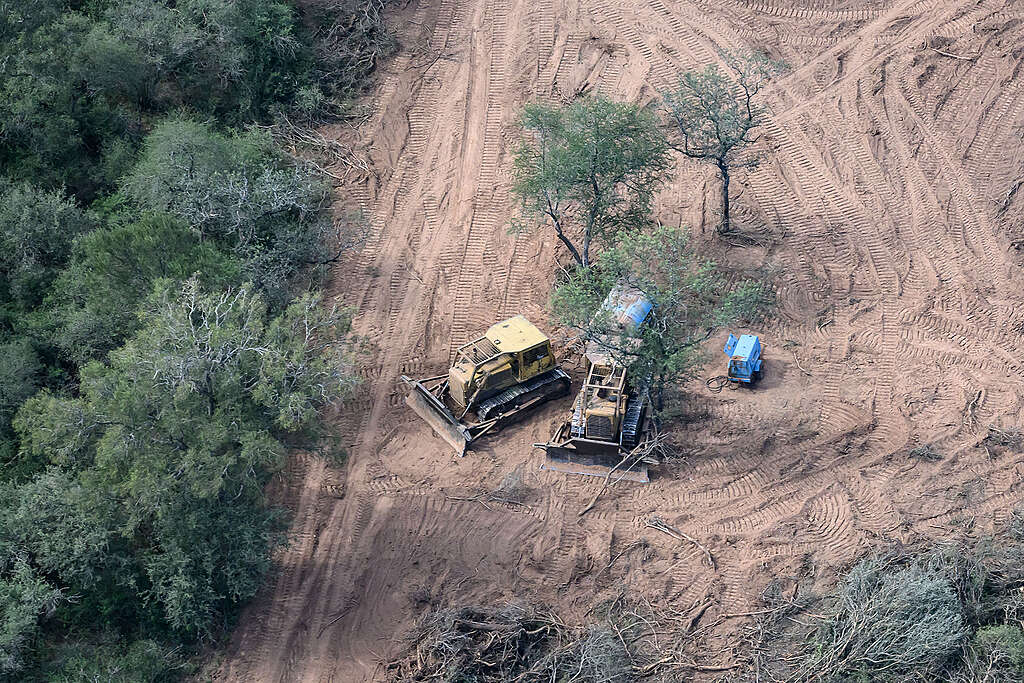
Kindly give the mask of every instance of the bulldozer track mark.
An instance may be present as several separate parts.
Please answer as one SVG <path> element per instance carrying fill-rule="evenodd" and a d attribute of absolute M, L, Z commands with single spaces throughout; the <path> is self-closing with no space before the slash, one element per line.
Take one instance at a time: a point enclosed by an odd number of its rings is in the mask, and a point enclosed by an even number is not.
<path fill-rule="evenodd" d="M 836 22 L 851 22 L 866 21 L 879 16 L 887 10 L 888 6 L 854 9 L 834 9 L 826 6 L 821 8 L 811 6 L 793 5 L 780 5 L 762 2 L 737 2 L 737 4 L 747 8 L 753 12 L 764 14 L 780 18 L 786 18 L 802 20 L 809 19 Z M 825 6 L 829 3 L 821 3 Z"/>
<path fill-rule="evenodd" d="M 554 85 L 561 86 L 567 83 L 569 74 L 576 66 L 580 57 L 580 53 L 582 45 L 582 37 L 576 34 L 572 34 L 567 37 L 565 42 L 562 47 L 557 65 L 555 69 L 553 81 Z"/>
<path fill-rule="evenodd" d="M 537 65 L 538 85 L 541 81 L 540 76 L 553 55 L 556 38 L 554 0 L 541 0 L 537 4 L 537 11 L 530 13 L 535 25 L 535 44 L 537 52 Z"/>
<path fill-rule="evenodd" d="M 919 40 L 928 35 L 930 28 L 943 22 L 943 13 L 936 11 L 942 0 L 911 0 L 890 8 L 858 32 L 830 47 L 780 80 L 779 87 L 789 95 L 790 105 L 778 109 L 777 113 L 782 121 L 805 111 L 813 111 L 829 96 L 842 87 L 862 81 L 869 71 L 899 53 L 913 40 Z M 845 67 L 842 75 L 827 81 L 820 81 L 816 76 L 817 69 L 828 68 L 839 56 L 843 56 Z M 901 30 L 883 38 L 886 30 L 880 30 L 881 24 L 890 17 L 901 17 L 907 20 L 900 24 Z M 921 22 L 923 17 L 923 25 L 917 26 L 912 33 L 905 33 L 916 21 Z"/>
<path fill-rule="evenodd" d="M 363 206 L 374 228 L 366 249 L 337 269 L 329 291 L 360 307 L 356 329 L 376 339 L 381 351 L 360 369 L 364 394 L 331 413 L 354 443 L 343 475 L 313 456 L 291 456 L 274 487 L 295 511 L 293 539 L 249 613 L 225 666 L 225 680 L 380 680 L 372 661 L 416 615 L 405 591 L 420 587 L 439 599 L 491 600 L 515 593 L 576 605 L 605 560 L 605 534 L 613 555 L 635 538 L 646 538 L 656 552 L 647 563 L 627 553 L 608 575 L 683 606 L 711 597 L 726 611 L 751 609 L 767 576 L 800 563 L 843 564 L 881 540 L 913 541 L 953 532 L 971 516 L 987 526 L 1024 500 L 1019 455 L 977 446 L 989 423 L 1015 427 L 1024 415 L 1024 300 L 1016 293 L 1016 255 L 1004 253 L 1004 230 L 1017 224 L 1020 200 L 996 212 L 1023 158 L 1012 132 L 1024 123 L 1024 91 L 1002 53 L 1022 30 L 999 23 L 1024 17 L 984 0 L 975 8 L 960 0 L 902 0 L 853 6 L 825 0 L 786 5 L 775 0 L 643 0 L 630 4 L 589 0 L 581 7 L 556 0 L 422 0 L 400 30 L 410 31 L 376 92 L 367 148 L 380 151 L 382 179 L 345 188 L 340 206 Z M 459 460 L 448 457 L 427 430 L 407 428 L 396 377 L 440 374 L 453 347 L 516 311 L 541 319 L 556 243 L 540 233 L 511 237 L 503 231 L 510 213 L 505 154 L 514 137 L 511 116 L 528 97 L 559 101 L 589 67 L 589 85 L 613 97 L 645 101 L 687 68 L 715 62 L 718 47 L 766 46 L 795 66 L 765 93 L 775 118 L 763 131 L 775 154 L 737 180 L 737 220 L 768 225 L 778 238 L 770 253 L 782 270 L 778 318 L 763 324 L 772 376 L 763 391 L 714 394 L 687 385 L 686 459 L 643 486 L 617 485 L 581 521 L 576 515 L 603 482 L 535 470 L 540 456 L 529 448 L 562 415 L 555 407 Z M 520 467 L 529 505 L 444 499 L 458 491 L 492 491 Z M 707 544 L 720 566 L 711 572 L 698 550 L 643 528 L 654 513 Z M 659 200 L 659 210 L 691 219 L 691 168 Z M 933 462 L 907 454 L 917 444 L 930 443 L 942 457 Z M 944 52 L 981 56 L 970 64 L 931 52 L 941 37 Z M 423 49 L 443 55 L 424 72 Z M 787 356 L 791 347 L 810 376 L 799 372 Z"/>
<path fill-rule="evenodd" d="M 812 499 L 807 514 L 807 519 L 811 535 L 817 538 L 827 554 L 836 558 L 848 558 L 853 556 L 860 544 L 858 536 L 853 529 L 853 517 L 849 498 L 845 490 L 834 486 L 830 490 Z"/>
<path fill-rule="evenodd" d="M 467 237 L 462 249 L 461 268 L 456 288 L 448 358 L 453 360 L 456 349 L 469 341 L 492 321 L 482 324 L 489 319 L 486 313 L 477 312 L 477 318 L 472 317 L 474 293 L 478 292 L 484 273 L 483 264 L 475 259 L 477 254 L 482 254 L 489 239 L 494 236 L 499 222 L 497 204 L 500 199 L 484 194 L 493 192 L 497 180 L 502 122 L 504 110 L 501 104 L 492 94 L 503 91 L 505 82 L 504 65 L 504 35 L 507 24 L 507 11 L 506 0 L 496 0 L 486 6 L 489 11 L 489 22 L 493 30 L 492 41 L 488 52 L 489 58 L 486 89 L 487 99 L 484 105 L 483 142 L 478 183 L 479 192 L 474 199 L 474 207 Z"/>
<path fill-rule="evenodd" d="M 1005 160 L 1006 146 L 994 143 L 1009 132 L 1019 128 L 1024 122 L 1024 91 L 1019 82 L 1015 81 L 1005 88 L 1000 88 L 998 97 L 1003 101 L 1002 106 L 989 116 L 980 119 L 978 134 L 973 138 L 970 146 L 963 150 L 963 156 L 974 174 L 978 177 L 979 188 L 991 187 L 996 170 L 1006 167 Z M 975 159 L 971 153 L 971 147 L 980 147 L 980 152 Z"/>
<path fill-rule="evenodd" d="M 610 21 L 618 32 L 624 36 L 630 47 L 637 51 L 649 68 L 648 82 L 657 90 L 662 90 L 672 86 L 675 80 L 675 72 L 662 58 L 658 57 L 654 49 L 645 41 L 635 25 L 624 19 L 617 6 L 610 3 L 606 0 L 590 0 L 590 12 L 596 22 Z"/>

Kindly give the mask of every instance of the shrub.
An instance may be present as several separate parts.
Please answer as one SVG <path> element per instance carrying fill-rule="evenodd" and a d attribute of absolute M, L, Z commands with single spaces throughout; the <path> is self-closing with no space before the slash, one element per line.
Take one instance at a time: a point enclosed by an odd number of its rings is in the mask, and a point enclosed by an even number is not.
<path fill-rule="evenodd" d="M 895 557 L 876 556 L 861 561 L 843 578 L 828 602 L 827 609 L 812 640 L 813 648 L 807 663 L 807 670 L 817 672 L 824 680 L 839 680 L 850 677 L 873 681 L 919 680 L 921 674 L 936 673 L 963 645 L 970 634 L 956 585 L 937 562 L 908 561 Z"/>

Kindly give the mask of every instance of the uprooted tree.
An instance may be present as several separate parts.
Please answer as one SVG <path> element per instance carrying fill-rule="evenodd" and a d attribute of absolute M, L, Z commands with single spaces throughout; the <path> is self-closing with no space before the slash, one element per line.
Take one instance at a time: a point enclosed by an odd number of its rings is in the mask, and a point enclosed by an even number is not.
<path fill-rule="evenodd" d="M 608 244 L 616 234 L 647 223 L 653 193 L 669 176 L 670 166 L 667 142 L 651 113 L 633 104 L 616 102 L 599 96 L 577 100 L 566 108 L 537 103 L 526 105 L 521 121 L 526 135 L 515 151 L 514 192 L 522 201 L 527 214 L 543 217 L 580 266 L 590 266 L 590 251 L 596 240 Z"/>
<path fill-rule="evenodd" d="M 659 225 L 650 231 L 638 228 L 622 234 L 616 244 L 606 249 L 591 268 L 580 267 L 565 276 L 552 293 L 552 307 L 560 322 L 577 330 L 584 340 L 598 344 L 619 364 L 628 368 L 632 377 L 649 378 L 655 405 L 660 408 L 665 388 L 686 376 L 700 359 L 702 343 L 719 324 L 758 317 L 769 303 L 770 292 L 764 283 L 748 278 L 728 288 L 714 262 L 701 259 L 691 250 L 687 230 Z M 610 315 L 599 313 L 602 302 L 613 287 L 623 284 L 636 288 L 654 304 L 654 311 L 645 324 L 636 329 L 621 332 Z"/>
<path fill-rule="evenodd" d="M 762 52 L 721 52 L 722 58 L 730 71 L 726 71 L 713 63 L 698 71 L 684 71 L 676 88 L 663 94 L 663 101 L 669 123 L 673 148 L 689 158 L 713 164 L 718 168 L 722 183 L 722 221 L 718 231 L 723 234 L 730 232 L 730 200 L 729 193 L 732 169 L 756 164 L 757 158 L 747 152 L 755 140 L 754 129 L 764 122 L 765 108 L 755 100 L 769 80 L 786 68 L 783 62 L 772 60 Z"/>

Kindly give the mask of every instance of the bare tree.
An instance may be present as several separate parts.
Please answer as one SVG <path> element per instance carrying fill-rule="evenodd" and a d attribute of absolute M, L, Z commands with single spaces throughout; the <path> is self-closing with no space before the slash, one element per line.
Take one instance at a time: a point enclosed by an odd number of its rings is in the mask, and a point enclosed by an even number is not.
<path fill-rule="evenodd" d="M 720 235 L 730 231 L 730 214 L 729 191 L 732 168 L 754 165 L 757 158 L 745 153 L 756 138 L 752 131 L 764 121 L 765 108 L 754 100 L 771 78 L 785 69 L 784 63 L 773 60 L 763 53 L 745 51 L 741 52 L 721 52 L 722 57 L 729 70 L 725 71 L 716 64 L 707 65 L 703 70 L 683 72 L 676 89 L 663 94 L 663 102 L 671 127 L 671 146 L 687 157 L 717 165 L 722 181 L 723 221 L 719 228 Z"/>

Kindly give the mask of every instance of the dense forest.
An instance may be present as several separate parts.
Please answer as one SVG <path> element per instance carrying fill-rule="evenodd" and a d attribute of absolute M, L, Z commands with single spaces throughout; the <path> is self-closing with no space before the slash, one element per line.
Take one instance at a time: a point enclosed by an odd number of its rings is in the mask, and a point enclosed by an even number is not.
<path fill-rule="evenodd" d="M 327 305 L 316 289 L 337 246 L 339 220 L 330 212 L 329 187 L 317 167 L 285 154 L 270 132 L 280 120 L 307 125 L 343 114 L 388 46 L 378 1 L 326 0 L 296 6 L 285 0 L 0 0 L 0 550 L 0 679 L 40 681 L 175 679 L 189 670 L 191 655 L 224 634 L 241 605 L 256 592 L 285 530 L 285 515 L 268 504 L 263 489 L 289 448 L 311 448 L 325 440 L 316 419 L 321 408 L 353 391 L 355 350 L 348 310 Z"/>

